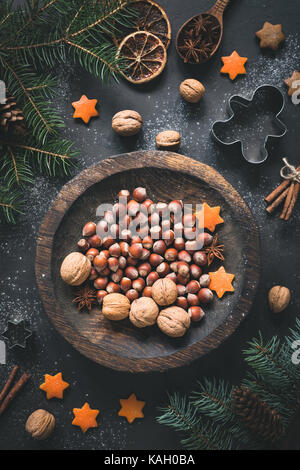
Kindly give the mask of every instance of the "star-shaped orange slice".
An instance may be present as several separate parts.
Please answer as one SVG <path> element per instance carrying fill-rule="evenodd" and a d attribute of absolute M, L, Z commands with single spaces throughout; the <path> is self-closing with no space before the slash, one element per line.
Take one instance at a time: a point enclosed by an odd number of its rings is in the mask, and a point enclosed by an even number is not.
<path fill-rule="evenodd" d="M 290 96 L 292 96 L 295 92 L 297 93 L 300 88 L 300 74 L 296 69 L 290 77 L 284 80 L 285 84 L 289 87 L 288 94 Z"/>
<path fill-rule="evenodd" d="M 234 274 L 226 273 L 224 266 L 220 267 L 218 271 L 209 273 L 210 279 L 211 279 L 209 287 L 210 289 L 216 292 L 219 298 L 222 298 L 225 293 L 228 292 L 234 292 L 234 289 L 232 285 L 232 282 L 235 277 L 235 275 Z"/>
<path fill-rule="evenodd" d="M 146 402 L 137 400 L 136 395 L 132 393 L 128 399 L 120 399 L 121 407 L 120 411 L 118 413 L 119 416 L 126 417 L 128 422 L 131 423 L 137 418 L 143 418 L 144 416 L 142 410 L 145 405 L 145 403 Z"/>
<path fill-rule="evenodd" d="M 274 25 L 268 22 L 265 22 L 262 29 L 256 32 L 256 36 L 260 39 L 260 48 L 269 48 L 274 51 L 278 49 L 279 45 L 285 40 L 285 36 L 283 33 L 281 24 Z"/>
<path fill-rule="evenodd" d="M 48 374 L 45 374 L 45 381 L 44 383 L 40 385 L 40 389 L 46 392 L 47 396 L 47 400 L 55 397 L 58 398 L 62 399 L 63 397 L 63 391 L 67 388 L 69 387 L 69 383 L 65 382 L 62 378 L 62 374 L 61 372 L 57 374 L 53 376 L 52 376 Z"/>
<path fill-rule="evenodd" d="M 88 403 L 85 403 L 82 408 L 74 408 L 73 411 L 75 417 L 72 422 L 72 425 L 81 427 L 80 428 L 84 434 L 89 428 L 93 428 L 98 427 L 98 423 L 97 423 L 96 419 L 99 413 L 99 410 L 94 409 L 96 410 L 91 409 Z"/>
<path fill-rule="evenodd" d="M 198 219 L 198 227 L 201 228 L 207 228 L 209 231 L 214 232 L 216 227 L 216 225 L 223 223 L 224 221 L 220 216 L 220 206 L 212 207 L 211 207 L 206 203 L 204 203 L 201 210 L 197 213 L 195 214 L 197 219 Z"/>
<path fill-rule="evenodd" d="M 223 62 L 224 65 L 221 70 L 221 73 L 228 73 L 231 80 L 233 80 L 240 74 L 246 74 L 246 70 L 244 66 L 248 59 L 247 57 L 241 57 L 235 50 L 230 56 L 226 56 L 221 58 Z"/>
<path fill-rule="evenodd" d="M 98 101 L 99 100 L 93 99 L 88 99 L 86 95 L 82 95 L 82 96 L 79 101 L 75 102 L 72 103 L 73 108 L 74 106 L 75 111 L 73 115 L 73 118 L 81 118 L 86 124 L 89 123 L 90 119 L 99 115 L 99 114 L 95 107 Z"/>

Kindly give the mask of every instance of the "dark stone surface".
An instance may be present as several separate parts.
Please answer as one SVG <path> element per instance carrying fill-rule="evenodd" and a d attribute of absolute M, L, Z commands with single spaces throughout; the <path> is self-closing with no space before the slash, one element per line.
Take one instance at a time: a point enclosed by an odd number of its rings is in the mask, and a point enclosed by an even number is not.
<path fill-rule="evenodd" d="M 15 227 L 1 226 L 0 259 L 0 331 L 4 331 L 7 320 L 26 319 L 34 334 L 26 351 L 8 351 L 8 365 L 0 365 L 0 384 L 4 382 L 13 364 L 18 363 L 24 371 L 32 372 L 32 380 L 0 420 L 0 449 L 180 449 L 179 435 L 155 423 L 158 407 L 167 402 L 167 392 L 178 391 L 188 393 L 195 389 L 197 380 L 205 376 L 227 379 L 236 384 L 245 373 L 242 351 L 248 341 L 261 330 L 266 338 L 274 334 L 285 335 L 294 323 L 300 304 L 299 294 L 299 224 L 300 206 L 298 205 L 290 222 L 285 224 L 276 217 L 267 217 L 263 197 L 278 183 L 282 157 L 286 157 L 295 165 L 299 160 L 299 108 L 287 100 L 283 118 L 289 129 L 288 134 L 271 148 L 269 160 L 262 166 L 249 166 L 236 151 L 225 151 L 211 140 L 210 129 L 213 121 L 226 116 L 226 101 L 231 94 L 249 95 L 259 84 L 269 83 L 280 86 L 285 92 L 283 80 L 300 67 L 299 2 L 276 1 L 276 9 L 272 0 L 233 1 L 224 16 L 224 38 L 221 48 L 211 62 L 200 67 L 187 67 L 177 57 L 173 42 L 170 47 L 167 68 L 161 77 L 147 86 L 139 88 L 122 81 L 118 84 L 103 86 L 94 78 L 70 65 L 59 71 L 60 86 L 54 103 L 62 112 L 66 125 L 65 135 L 74 140 L 81 153 L 76 172 L 106 157 L 132 150 L 155 148 L 155 134 L 170 127 L 179 130 L 182 135 L 181 153 L 213 166 L 239 191 L 252 210 L 260 230 L 262 249 L 262 275 L 259 291 L 251 313 L 236 333 L 215 352 L 187 367 L 162 374 L 132 375 L 111 371 L 89 361 L 74 350 L 53 328 L 43 311 L 35 284 L 34 267 L 35 247 L 39 224 L 64 181 L 38 177 L 28 196 L 28 211 Z M 25 433 L 24 426 L 26 418 L 31 412 L 40 407 L 53 412 L 57 419 L 57 430 L 46 443 L 33 442 Z M 111 116 L 121 109 L 135 109 L 142 114 L 145 122 L 143 134 L 136 138 L 128 139 L 120 138 L 111 131 Z M 260 51 L 254 34 L 266 20 L 276 24 L 282 22 L 287 38 L 286 44 L 274 56 Z M 161 1 L 171 20 L 174 36 L 180 25 L 190 16 L 211 7 L 211 1 L 191 0 L 183 4 L 182 0 Z M 78 428 L 71 426 L 73 407 L 80 407 L 86 401 L 100 410 L 99 428 L 83 435 Z M 79 99 L 83 93 L 99 100 L 100 117 L 86 126 L 73 120 L 71 102 Z M 133 392 L 146 403 L 144 419 L 129 425 L 117 415 L 119 399 Z M 63 401 L 47 400 L 38 387 L 43 380 L 43 373 L 55 373 L 60 371 L 70 384 Z M 269 311 L 267 305 L 267 291 L 274 284 L 287 285 L 292 291 L 292 303 L 285 313 L 275 318 Z M 221 56 L 231 54 L 235 48 L 242 56 L 248 56 L 247 75 L 232 82 L 225 76 L 220 76 Z M 202 80 L 207 90 L 205 97 L 199 105 L 191 106 L 181 101 L 178 91 L 179 83 L 188 76 Z"/>

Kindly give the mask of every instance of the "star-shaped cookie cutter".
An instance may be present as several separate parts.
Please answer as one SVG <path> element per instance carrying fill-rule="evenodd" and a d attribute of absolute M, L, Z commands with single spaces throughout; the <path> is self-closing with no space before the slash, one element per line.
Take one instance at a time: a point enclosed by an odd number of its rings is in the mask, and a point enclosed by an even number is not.
<path fill-rule="evenodd" d="M 267 143 L 270 139 L 277 138 L 281 138 L 287 133 L 287 127 L 279 118 L 284 108 L 285 104 L 284 96 L 280 89 L 272 85 L 262 85 L 255 90 L 249 100 L 239 95 L 230 96 L 228 103 L 228 109 L 230 116 L 227 120 L 214 122 L 212 129 L 212 134 L 216 141 L 227 147 L 239 144 L 241 149 L 241 153 L 247 162 L 255 164 L 259 164 L 265 162 L 268 157 Z M 226 128 L 235 125 L 238 131 L 247 133 L 247 125 L 243 130 L 243 126 L 249 117 L 251 118 L 250 112 L 254 112 L 257 117 L 262 116 L 263 111 L 272 113 L 272 117 L 270 123 L 274 132 L 265 134 L 263 140 L 259 134 L 261 130 L 258 125 L 248 129 L 249 143 L 252 139 L 254 148 L 247 147 L 247 134 L 244 138 L 232 139 L 230 140 L 224 137 L 224 132 Z M 264 104 L 263 96 L 268 100 Z M 262 96 L 261 102 L 260 95 Z M 255 125 L 255 119 L 253 121 Z"/>
<path fill-rule="evenodd" d="M 8 341 L 8 348 L 11 349 L 17 346 L 25 349 L 27 344 L 27 340 L 32 336 L 32 331 L 27 328 L 26 329 L 25 320 L 21 320 L 16 322 L 9 320 L 7 323 L 6 329 L 1 333 L 1 336 Z"/>

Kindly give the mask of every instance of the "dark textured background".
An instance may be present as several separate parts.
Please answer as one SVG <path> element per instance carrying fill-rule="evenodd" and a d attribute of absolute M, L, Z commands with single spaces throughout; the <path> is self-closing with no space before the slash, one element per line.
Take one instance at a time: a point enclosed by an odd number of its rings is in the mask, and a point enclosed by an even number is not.
<path fill-rule="evenodd" d="M 36 287 L 34 271 L 35 248 L 39 224 L 64 181 L 38 177 L 28 196 L 28 211 L 15 226 L 1 226 L 0 245 L 0 331 L 4 330 L 7 320 L 25 318 L 29 323 L 34 333 L 26 351 L 8 351 L 8 365 L 0 365 L 0 385 L 4 382 L 13 364 L 18 362 L 22 369 L 33 374 L 32 380 L 0 420 L 0 449 L 180 449 L 179 435 L 155 423 L 156 409 L 167 401 L 167 391 L 179 391 L 187 393 L 195 389 L 196 381 L 204 376 L 229 379 L 233 383 L 238 383 L 245 371 L 242 353 L 247 341 L 261 330 L 266 338 L 274 334 L 285 335 L 294 322 L 300 306 L 299 287 L 299 226 L 300 204 L 296 209 L 290 223 L 284 223 L 277 217 L 267 217 L 263 197 L 278 183 L 282 157 L 286 156 L 294 164 L 299 163 L 299 148 L 300 144 L 299 121 L 300 106 L 294 106 L 288 98 L 283 117 L 289 129 L 288 134 L 271 149 L 269 160 L 261 166 L 255 167 L 244 162 L 237 152 L 226 152 L 211 140 L 210 130 L 213 120 L 226 116 L 226 103 L 229 96 L 236 93 L 249 94 L 260 84 L 268 83 L 278 85 L 285 91 L 283 80 L 300 67 L 299 2 L 278 0 L 233 0 L 225 15 L 224 39 L 220 50 L 211 62 L 200 67 L 187 67 L 177 57 L 173 42 L 170 47 L 168 63 L 163 75 L 153 83 L 140 89 L 123 82 L 104 87 L 94 78 L 68 64 L 58 72 L 60 85 L 54 104 L 62 111 L 66 125 L 65 135 L 74 140 L 81 152 L 76 172 L 109 156 L 137 149 L 151 149 L 155 147 L 155 136 L 159 131 L 175 128 L 182 133 L 181 153 L 213 166 L 238 190 L 252 209 L 261 234 L 262 274 L 259 291 L 252 311 L 236 333 L 215 352 L 187 367 L 161 374 L 136 375 L 114 372 L 91 362 L 75 351 L 53 328 L 43 310 Z M 53 437 L 45 443 L 35 442 L 25 434 L 24 426 L 27 416 L 40 406 L 54 413 L 57 419 L 57 427 Z M 136 109 L 144 116 L 144 133 L 135 139 L 121 139 L 111 131 L 111 116 L 121 109 Z M 160 0 L 169 16 L 173 29 L 173 39 L 179 26 L 190 16 L 210 8 L 213 2 L 206 0 Z M 288 38 L 283 48 L 274 55 L 261 52 L 254 35 L 266 20 L 275 23 L 281 23 Z M 86 401 L 100 410 L 99 428 L 83 435 L 78 428 L 71 426 L 73 407 L 79 407 Z M 71 385 L 63 401 L 47 400 L 38 387 L 43 380 L 43 373 L 55 373 L 60 371 Z M 71 102 L 79 99 L 83 93 L 99 100 L 100 117 L 86 126 L 73 120 Z M 146 403 L 144 420 L 137 420 L 132 426 L 117 416 L 119 398 L 126 397 L 133 392 Z M 267 292 L 273 284 L 287 285 L 292 291 L 292 304 L 283 314 L 275 318 L 267 308 Z M 222 55 L 229 55 L 235 49 L 243 56 L 248 56 L 247 75 L 232 82 L 220 73 Z M 207 88 L 205 97 L 198 106 L 191 106 L 181 101 L 178 90 L 180 82 L 189 77 L 200 79 Z"/>

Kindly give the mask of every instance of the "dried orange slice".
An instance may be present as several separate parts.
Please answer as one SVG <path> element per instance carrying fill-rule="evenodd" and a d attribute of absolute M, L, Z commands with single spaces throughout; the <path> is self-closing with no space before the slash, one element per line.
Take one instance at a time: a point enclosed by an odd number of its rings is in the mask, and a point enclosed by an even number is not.
<path fill-rule="evenodd" d="M 124 60 L 125 65 L 122 71 L 123 76 L 129 81 L 136 84 L 142 84 L 150 81 L 159 75 L 163 70 L 166 64 L 167 59 L 167 55 L 165 47 L 160 39 L 156 36 L 148 32 L 143 31 L 133 33 L 124 38 L 119 47 L 118 52 L 119 57 Z"/>
<path fill-rule="evenodd" d="M 171 39 L 171 26 L 166 13 L 160 5 L 151 0 L 141 0 L 130 3 L 130 8 L 132 8 L 137 16 L 134 20 L 136 26 L 129 27 L 127 28 L 123 27 L 114 39 L 117 46 L 122 40 L 131 33 L 138 31 L 147 31 L 157 36 L 162 42 L 167 49 L 169 47 Z"/>

